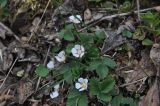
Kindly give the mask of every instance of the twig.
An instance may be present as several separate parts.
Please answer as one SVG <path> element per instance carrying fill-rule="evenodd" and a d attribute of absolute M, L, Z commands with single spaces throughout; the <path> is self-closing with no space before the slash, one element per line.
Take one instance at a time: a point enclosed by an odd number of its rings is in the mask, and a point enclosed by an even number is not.
<path fill-rule="evenodd" d="M 48 56 L 51 49 L 51 45 L 49 45 L 46 56 L 44 60 L 43 66 L 44 65 L 46 65 Z M 40 79 L 38 79 L 35 92 L 37 91 L 41 80 L 41 77 L 38 78 Z"/>
<path fill-rule="evenodd" d="M 16 40 L 20 42 L 21 44 L 21 41 L 19 37 L 9 28 L 1 22 L 0 21 L 0 26 L 6 30 L 7 32 L 8 33 L 14 36 Z"/>
<path fill-rule="evenodd" d="M 139 11 L 139 13 L 148 11 L 153 10 L 157 7 L 159 6 L 154 7 L 145 9 L 144 9 L 137 11 L 130 12 L 118 14 L 116 14 L 109 16 L 105 16 L 101 17 L 98 19 L 92 21 L 87 24 L 89 25 L 77 31 L 80 32 L 87 29 L 88 28 L 104 20 L 111 19 L 117 17 L 125 16 L 129 15 L 133 13 L 138 13 Z"/>
<path fill-rule="evenodd" d="M 140 79 L 129 83 L 123 84 L 117 87 L 122 87 L 134 84 L 141 81 L 145 80 L 147 77 L 144 77 Z"/>
<path fill-rule="evenodd" d="M 44 14 L 45 14 L 48 7 L 51 1 L 52 0 L 48 0 L 47 4 L 40 19 L 36 26 L 34 31 L 36 31 L 38 28 L 40 23 L 41 23 L 43 16 L 44 18 Z M 27 42 L 29 42 L 33 36 L 35 34 L 31 33 L 30 37 Z"/>
<path fill-rule="evenodd" d="M 17 57 L 13 63 L 10 69 L 2 83 L 0 87 L 0 89 L 1 89 L 7 79 L 13 68 L 19 57 Z"/>
<path fill-rule="evenodd" d="M 138 21 L 140 21 L 140 7 L 139 0 L 136 0 L 137 8 Z"/>

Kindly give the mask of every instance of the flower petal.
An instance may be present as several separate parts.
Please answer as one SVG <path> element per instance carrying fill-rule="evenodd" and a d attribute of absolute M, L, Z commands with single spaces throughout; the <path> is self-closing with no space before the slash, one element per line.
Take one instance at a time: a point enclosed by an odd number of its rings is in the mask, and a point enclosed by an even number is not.
<path fill-rule="evenodd" d="M 47 67 L 49 69 L 53 69 L 54 67 L 54 60 L 53 62 L 52 60 L 48 62 Z"/>
<path fill-rule="evenodd" d="M 86 77 L 84 80 L 84 83 L 88 84 L 86 83 L 88 83 L 88 79 Z"/>
<path fill-rule="evenodd" d="M 84 54 L 84 52 L 81 52 L 80 56 L 81 58 Z"/>
<path fill-rule="evenodd" d="M 87 89 L 84 88 L 80 88 L 82 89 L 79 89 L 79 91 L 83 91 Z"/>
<path fill-rule="evenodd" d="M 54 86 L 55 91 L 57 91 L 59 89 L 60 85 L 58 84 Z"/>
<path fill-rule="evenodd" d="M 53 91 L 55 92 L 50 93 L 50 96 L 52 99 L 58 97 L 59 96 L 59 92 L 57 91 Z"/>
<path fill-rule="evenodd" d="M 83 51 L 84 52 L 85 51 L 83 46 L 81 45 L 80 47 L 82 52 Z"/>
<path fill-rule="evenodd" d="M 77 50 L 74 48 L 73 47 L 71 51 L 73 55 L 74 54 L 77 53 Z"/>
<path fill-rule="evenodd" d="M 76 49 L 80 49 L 81 47 L 82 46 L 78 44 L 73 47 Z"/>
<path fill-rule="evenodd" d="M 79 83 L 76 83 L 75 86 L 76 89 L 79 89 L 83 86 Z"/>
<path fill-rule="evenodd" d="M 72 55 L 76 57 L 78 57 L 76 58 L 80 57 L 80 55 L 76 53 Z"/>
<path fill-rule="evenodd" d="M 84 83 L 84 79 L 83 78 L 79 78 L 78 81 L 78 82 L 83 83 Z"/>
<path fill-rule="evenodd" d="M 57 55 L 60 57 L 64 57 L 65 56 L 65 52 L 63 51 L 62 51 Z"/>

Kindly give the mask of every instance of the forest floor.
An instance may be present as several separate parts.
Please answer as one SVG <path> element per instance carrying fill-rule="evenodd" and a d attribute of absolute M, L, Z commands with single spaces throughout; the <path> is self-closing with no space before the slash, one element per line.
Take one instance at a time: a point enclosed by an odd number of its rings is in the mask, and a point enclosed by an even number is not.
<path fill-rule="evenodd" d="M 0 85 L 0 106 L 160 106 L 160 38 L 160 0 L 0 0 Z"/>

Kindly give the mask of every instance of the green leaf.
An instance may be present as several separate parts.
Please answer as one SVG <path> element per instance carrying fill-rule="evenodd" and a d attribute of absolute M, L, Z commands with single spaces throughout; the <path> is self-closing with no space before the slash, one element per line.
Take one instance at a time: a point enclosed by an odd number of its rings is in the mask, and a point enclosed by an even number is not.
<path fill-rule="evenodd" d="M 90 2 L 101 2 L 103 0 L 87 0 Z"/>
<path fill-rule="evenodd" d="M 67 98 L 70 99 L 80 96 L 80 92 L 79 92 L 75 90 L 70 90 L 68 95 Z"/>
<path fill-rule="evenodd" d="M 84 95 L 80 95 L 82 96 L 80 97 L 78 102 L 78 106 L 88 106 L 88 100 L 87 96 L 83 94 Z"/>
<path fill-rule="evenodd" d="M 102 78 L 102 79 L 106 77 L 108 74 L 109 69 L 108 68 L 106 65 L 100 64 L 102 65 L 99 65 L 97 69 L 96 70 L 96 71 L 100 78 Z"/>
<path fill-rule="evenodd" d="M 67 99 L 67 101 L 66 106 L 76 106 L 77 102 L 79 98 L 73 98 L 71 99 Z"/>
<path fill-rule="evenodd" d="M 97 38 L 101 39 L 105 39 L 106 37 L 104 30 L 100 29 L 96 31 L 95 34 Z"/>
<path fill-rule="evenodd" d="M 93 95 L 98 95 L 100 91 L 99 86 L 99 80 L 95 78 L 92 78 L 90 81 L 90 94 Z"/>
<path fill-rule="evenodd" d="M 112 97 L 113 96 L 111 96 L 104 94 L 101 93 L 97 95 L 97 97 L 100 101 L 101 100 L 105 102 L 107 102 L 111 101 Z"/>
<path fill-rule="evenodd" d="M 66 80 L 67 83 L 71 84 L 73 79 L 74 79 L 71 71 L 68 71 L 63 74 L 64 80 Z"/>
<path fill-rule="evenodd" d="M 121 104 L 128 104 L 130 106 L 138 106 L 137 103 L 132 99 L 134 98 L 127 97 L 123 97 L 121 101 Z"/>
<path fill-rule="evenodd" d="M 71 43 L 67 45 L 66 49 L 66 53 L 70 54 L 72 49 L 74 46 L 75 45 Z"/>
<path fill-rule="evenodd" d="M 112 99 L 111 104 L 113 106 L 118 106 L 125 105 L 134 106 L 138 106 L 138 105 L 135 100 L 134 102 L 134 99 L 129 97 L 123 97 L 121 94 L 116 96 Z"/>
<path fill-rule="evenodd" d="M 142 45 L 144 45 L 148 46 L 153 44 L 153 41 L 147 38 L 142 41 Z"/>
<path fill-rule="evenodd" d="M 71 30 L 63 30 L 65 29 L 61 30 L 59 34 L 60 34 L 61 37 L 68 41 L 74 41 L 75 39 L 75 38 Z"/>
<path fill-rule="evenodd" d="M 0 5 L 2 8 L 6 6 L 7 5 L 7 1 L 9 0 L 0 0 Z"/>
<path fill-rule="evenodd" d="M 75 29 L 74 24 L 69 24 L 65 26 L 66 31 L 67 30 L 71 30 Z"/>
<path fill-rule="evenodd" d="M 88 70 L 92 70 L 90 71 L 95 70 L 96 70 L 101 63 L 101 61 L 99 60 L 95 60 L 91 62 L 90 63 L 88 69 Z"/>
<path fill-rule="evenodd" d="M 83 44 L 93 43 L 94 41 L 93 40 L 93 36 L 87 33 L 79 33 L 79 35 L 80 39 Z"/>
<path fill-rule="evenodd" d="M 117 66 L 116 62 L 110 58 L 106 57 L 103 59 L 103 63 L 109 67 L 113 69 Z"/>
<path fill-rule="evenodd" d="M 40 64 L 41 65 L 38 65 L 35 71 L 38 76 L 43 77 L 47 76 L 49 72 L 49 71 L 44 65 Z"/>
<path fill-rule="evenodd" d="M 109 93 L 114 87 L 115 83 L 114 79 L 110 76 L 109 76 L 104 80 L 102 81 L 100 85 L 101 93 Z"/>
<path fill-rule="evenodd" d="M 112 99 L 111 104 L 111 106 L 120 106 L 121 102 L 123 98 L 123 96 L 121 95 L 117 95 L 119 96 L 116 96 Z"/>
<path fill-rule="evenodd" d="M 128 30 L 124 30 L 122 33 L 123 36 L 129 38 L 131 38 L 133 34 L 129 31 Z"/>

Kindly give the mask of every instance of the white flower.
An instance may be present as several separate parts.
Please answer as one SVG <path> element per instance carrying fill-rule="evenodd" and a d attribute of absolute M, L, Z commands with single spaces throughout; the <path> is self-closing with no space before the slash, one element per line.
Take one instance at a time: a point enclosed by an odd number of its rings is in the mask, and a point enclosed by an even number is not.
<path fill-rule="evenodd" d="M 54 69 L 54 61 L 52 60 L 50 60 L 47 65 L 47 68 L 50 69 Z"/>
<path fill-rule="evenodd" d="M 77 24 L 81 22 L 82 20 L 81 16 L 79 15 L 73 16 L 73 15 L 69 17 L 69 21 L 74 23 Z"/>
<path fill-rule="evenodd" d="M 58 91 L 60 87 L 60 85 L 58 84 L 54 86 L 54 90 Z"/>
<path fill-rule="evenodd" d="M 57 91 L 52 91 L 54 92 L 50 93 L 50 96 L 52 99 L 55 98 L 59 96 L 59 92 Z"/>
<path fill-rule="evenodd" d="M 85 51 L 83 46 L 82 45 L 78 45 L 78 44 L 74 46 L 74 49 L 73 47 L 71 51 L 73 55 L 74 56 L 78 58 L 80 57 L 80 58 L 84 55 Z"/>
<path fill-rule="evenodd" d="M 87 89 L 88 85 L 88 79 L 79 78 L 77 83 L 75 83 L 76 90 L 77 88 L 79 91 L 83 91 Z"/>
<path fill-rule="evenodd" d="M 59 95 L 59 91 L 58 93 L 59 89 L 59 86 L 60 88 L 59 84 L 58 84 L 54 86 L 54 90 L 51 94 L 50 92 L 50 96 L 52 99 L 58 97 Z"/>
<path fill-rule="evenodd" d="M 55 57 L 58 62 L 64 62 L 66 58 L 65 56 L 65 52 L 63 51 L 62 51 L 57 55 Z"/>

